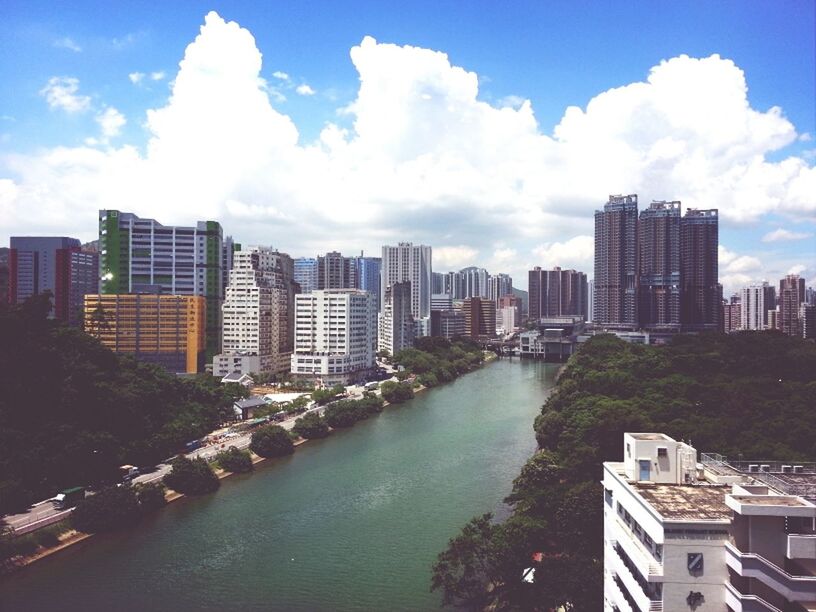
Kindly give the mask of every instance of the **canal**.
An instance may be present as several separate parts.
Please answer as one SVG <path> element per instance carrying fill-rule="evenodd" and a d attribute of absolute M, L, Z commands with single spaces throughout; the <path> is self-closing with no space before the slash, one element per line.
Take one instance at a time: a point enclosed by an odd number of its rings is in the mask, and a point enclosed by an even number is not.
<path fill-rule="evenodd" d="M 509 493 L 512 480 L 536 446 L 531 423 L 553 386 L 558 365 L 514 359 L 497 361 L 442 387 L 423 392 L 413 400 L 323 440 L 307 443 L 289 458 L 259 464 L 254 474 L 226 479 L 216 494 L 177 501 L 128 532 L 95 537 L 0 581 L 0 609 L 20 611 L 153 610 L 426 610 L 439 608 L 440 596 L 429 592 L 430 566 L 449 540 L 470 517 L 486 512 L 505 513 L 501 500 Z"/>

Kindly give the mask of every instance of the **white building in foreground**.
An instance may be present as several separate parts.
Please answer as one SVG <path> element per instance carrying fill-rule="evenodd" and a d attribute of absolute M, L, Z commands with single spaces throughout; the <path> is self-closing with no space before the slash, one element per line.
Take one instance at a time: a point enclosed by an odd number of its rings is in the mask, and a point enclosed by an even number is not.
<path fill-rule="evenodd" d="M 816 611 L 816 463 L 757 461 L 731 461 L 719 455 L 702 454 L 699 463 L 695 448 L 659 433 L 625 433 L 623 462 L 605 462 L 603 466 L 604 508 L 604 610 L 630 612 L 721 611 L 740 612 Z"/>
<path fill-rule="evenodd" d="M 291 372 L 301 379 L 313 380 L 327 386 L 338 384 L 346 385 L 364 379 L 375 363 L 377 324 L 376 299 L 369 291 L 350 289 L 335 289 L 331 290 L 317 290 L 296 296 L 295 348 L 291 358 Z"/>

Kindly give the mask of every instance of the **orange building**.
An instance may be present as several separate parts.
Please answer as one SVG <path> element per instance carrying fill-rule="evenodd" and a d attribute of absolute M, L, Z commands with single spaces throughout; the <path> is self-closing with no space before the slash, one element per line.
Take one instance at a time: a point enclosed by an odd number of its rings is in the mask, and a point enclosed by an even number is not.
<path fill-rule="evenodd" d="M 84 328 L 87 333 L 97 338 L 107 347 L 117 353 L 129 354 L 138 360 L 157 364 L 174 373 L 195 373 L 204 371 L 206 340 L 206 302 L 203 296 L 144 294 L 99 294 L 84 295 Z"/>

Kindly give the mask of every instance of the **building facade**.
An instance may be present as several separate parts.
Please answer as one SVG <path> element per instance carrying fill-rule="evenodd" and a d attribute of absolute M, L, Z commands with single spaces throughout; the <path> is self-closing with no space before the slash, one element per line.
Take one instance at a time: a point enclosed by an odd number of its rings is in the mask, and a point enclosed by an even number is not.
<path fill-rule="evenodd" d="M 196 373 L 204 371 L 205 357 L 206 300 L 201 296 L 181 296 L 152 293 L 131 294 L 97 294 L 84 296 L 84 328 L 87 333 L 95 337 L 105 346 L 117 353 L 131 355 L 137 360 L 157 364 L 172 373 Z"/>
<path fill-rule="evenodd" d="M 595 211 L 595 242 L 594 303 L 593 316 L 596 323 L 612 327 L 635 328 L 638 323 L 637 299 L 638 276 L 638 235 L 637 231 L 638 211 L 637 194 L 610 196 L 602 211 Z M 531 319 L 533 313 L 531 300 Z"/>
<path fill-rule="evenodd" d="M 698 460 L 697 450 L 660 433 L 625 433 L 623 461 L 603 463 L 604 557 L 604 611 L 618 610 L 777 611 L 807 610 L 816 599 L 815 550 L 812 542 L 816 536 L 816 464 L 800 462 L 771 462 L 731 461 L 720 455 L 703 453 Z"/>
<path fill-rule="evenodd" d="M 327 386 L 338 384 L 345 385 L 365 379 L 375 364 L 377 318 L 374 297 L 367 291 L 352 289 L 338 290 L 316 290 L 311 293 L 296 296 L 295 348 L 291 358 L 291 371 L 296 377 Z"/>
<path fill-rule="evenodd" d="M 737 331 L 742 330 L 742 305 L 739 296 L 734 295 L 728 303 L 724 302 L 723 305 L 723 313 L 722 317 L 723 323 L 723 333 L 731 333 Z"/>
<path fill-rule="evenodd" d="M 192 295 L 204 297 L 207 304 L 207 359 L 221 351 L 221 303 L 224 296 L 222 263 L 224 259 L 223 230 L 217 221 L 198 221 L 195 226 L 164 226 L 155 219 L 141 218 L 134 214 L 115 210 L 99 210 L 100 292 L 106 294 L 122 294 L 146 291 L 174 295 Z"/>
<path fill-rule="evenodd" d="M 385 293 L 388 287 L 396 283 L 407 281 L 411 283 L 411 313 L 416 321 L 430 318 L 431 307 L 432 261 L 432 250 L 430 246 L 400 243 L 396 246 L 382 246 L 382 268 L 380 292 L 381 296 L 380 303 L 384 303 Z"/>
<path fill-rule="evenodd" d="M 779 328 L 786 335 L 801 337 L 802 333 L 802 328 L 800 318 L 800 307 L 804 300 L 804 279 L 797 275 L 786 275 L 786 277 L 780 280 L 779 301 Z"/>
<path fill-rule="evenodd" d="M 375 306 L 378 311 L 382 310 L 381 295 L 381 280 L 382 260 L 378 257 L 367 257 L 362 254 L 358 257 L 353 258 L 353 263 L 355 268 L 356 288 L 370 292 L 375 298 Z"/>
<path fill-rule="evenodd" d="M 317 258 L 298 258 L 294 260 L 294 279 L 300 286 L 300 293 L 309 293 L 318 288 L 317 283 L 318 275 Z"/>
<path fill-rule="evenodd" d="M 660 201 L 651 203 L 650 207 L 640 212 L 638 232 L 639 252 L 639 277 L 638 284 L 639 300 L 638 309 L 640 324 L 644 328 L 658 327 L 679 329 L 680 323 L 680 218 L 681 203 L 677 201 Z"/>
<path fill-rule="evenodd" d="M 493 300 L 498 306 L 500 298 L 509 295 L 513 295 L 513 283 L 512 278 L 510 275 L 503 273 L 488 276 L 488 298 Z"/>
<path fill-rule="evenodd" d="M 486 337 L 491 338 L 496 336 L 496 303 L 486 298 L 474 297 L 470 297 L 463 300 L 462 310 L 464 314 L 465 331 L 465 335 L 473 338 Z"/>
<path fill-rule="evenodd" d="M 412 347 L 414 343 L 414 320 L 411 314 L 411 288 L 409 282 L 394 283 L 385 291 L 385 300 L 382 311 L 378 316 L 378 351 L 387 351 L 391 356 L 395 355 L 400 351 Z"/>
<path fill-rule="evenodd" d="M 294 341 L 294 300 L 300 286 L 294 281 L 294 263 L 288 255 L 266 247 L 249 247 L 236 252 L 222 309 L 223 330 L 222 335 L 222 351 L 213 357 L 213 375 L 220 378 L 234 372 L 245 374 L 255 373 L 282 374 L 289 370 Z"/>
<path fill-rule="evenodd" d="M 718 209 L 701 210 L 688 208 L 680 223 L 681 301 L 681 323 L 684 329 L 691 331 L 711 330 L 716 331 L 721 329 L 720 316 L 722 297 L 722 288 L 718 280 Z"/>
<path fill-rule="evenodd" d="M 549 270 L 543 270 L 538 266 L 528 272 L 529 312 L 529 319 L 534 320 L 550 317 L 579 315 L 588 318 L 588 285 L 585 273 L 574 270 L 563 270 L 559 267 Z"/>
<path fill-rule="evenodd" d="M 767 328 L 768 324 L 768 310 L 775 309 L 775 291 L 766 281 L 759 285 L 752 285 L 741 289 L 740 293 L 741 313 L 740 328 L 744 330 L 762 330 Z"/>

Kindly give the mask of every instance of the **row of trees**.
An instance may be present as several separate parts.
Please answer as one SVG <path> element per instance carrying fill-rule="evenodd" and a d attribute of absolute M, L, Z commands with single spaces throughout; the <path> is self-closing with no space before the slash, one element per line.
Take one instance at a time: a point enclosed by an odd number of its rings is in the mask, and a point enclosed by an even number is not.
<path fill-rule="evenodd" d="M 419 383 L 426 387 L 433 387 L 453 380 L 458 376 L 474 369 L 482 363 L 484 355 L 478 344 L 470 338 L 461 337 L 450 340 L 439 337 L 423 337 L 416 339 L 414 347 L 400 351 L 394 357 L 394 362 L 404 367 L 407 373 L 416 375 Z"/>
<path fill-rule="evenodd" d="M 439 556 L 433 569 L 432 588 L 441 590 L 445 603 L 461 603 L 497 609 L 601 609 L 602 603 L 603 524 L 600 479 L 603 461 L 622 461 L 624 431 L 656 431 L 693 442 L 699 450 L 771 460 L 809 460 L 816 456 L 816 421 L 812 415 L 816 386 L 816 344 L 774 332 L 746 332 L 728 335 L 678 336 L 664 348 L 629 344 L 610 335 L 594 337 L 571 358 L 533 427 L 540 449 L 524 466 L 505 502 L 513 509 L 509 519 L 498 525 L 488 515 L 474 518 Z M 534 583 L 521 581 L 523 568 L 536 567 Z M 532 554 L 542 552 L 540 561 L 532 561 Z"/>

